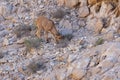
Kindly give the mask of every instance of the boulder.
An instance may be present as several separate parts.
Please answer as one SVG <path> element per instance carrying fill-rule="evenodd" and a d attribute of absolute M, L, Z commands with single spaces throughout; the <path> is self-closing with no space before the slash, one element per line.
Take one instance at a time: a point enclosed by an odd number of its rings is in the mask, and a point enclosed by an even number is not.
<path fill-rule="evenodd" d="M 79 4 L 79 0 L 58 0 L 58 4 L 61 6 L 62 5 L 64 5 L 70 8 L 72 8 Z"/>
<path fill-rule="evenodd" d="M 89 8 L 86 6 L 81 7 L 79 8 L 79 12 L 77 13 L 79 13 L 79 17 L 83 18 L 87 17 L 90 13 Z"/>
<path fill-rule="evenodd" d="M 79 0 L 65 0 L 65 5 L 68 7 L 72 8 L 78 5 L 79 4 Z"/>

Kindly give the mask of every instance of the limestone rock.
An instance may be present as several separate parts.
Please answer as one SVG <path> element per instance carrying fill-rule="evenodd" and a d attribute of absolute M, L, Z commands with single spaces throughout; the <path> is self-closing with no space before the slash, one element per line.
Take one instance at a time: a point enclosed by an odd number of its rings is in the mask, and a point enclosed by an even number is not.
<path fill-rule="evenodd" d="M 65 4 L 65 0 L 57 0 L 58 4 L 61 6 Z"/>
<path fill-rule="evenodd" d="M 23 44 L 25 40 L 26 39 L 20 39 L 19 41 L 18 39 L 16 43 L 19 44 Z"/>
<path fill-rule="evenodd" d="M 81 69 L 73 69 L 73 70 L 70 76 L 69 77 L 75 80 L 79 80 L 85 75 L 85 71 Z"/>
<path fill-rule="evenodd" d="M 50 73 L 50 74 L 46 76 L 43 80 L 56 80 L 55 73 Z M 59 79 L 58 78 L 58 80 L 59 80 Z"/>
<path fill-rule="evenodd" d="M 64 69 L 60 69 L 56 71 L 55 70 L 56 78 L 58 80 L 64 80 L 65 78 L 65 74 L 64 74 L 66 70 Z"/>
<path fill-rule="evenodd" d="M 79 8 L 79 17 L 84 18 L 88 16 L 90 14 L 89 9 L 87 6 L 82 6 L 84 7 Z"/>
<path fill-rule="evenodd" d="M 103 79 L 101 80 L 111 80 L 115 79 L 115 75 L 114 75 L 108 74 L 110 75 L 105 75 Z"/>
<path fill-rule="evenodd" d="M 0 5 L 0 15 L 4 15 L 6 12 L 6 7 L 4 5 Z"/>
<path fill-rule="evenodd" d="M 91 5 L 93 5 L 97 3 L 97 0 L 88 0 L 88 4 Z"/>
<path fill-rule="evenodd" d="M 10 44 L 9 40 L 6 38 L 5 38 L 3 42 L 3 46 L 6 46 Z"/>
<path fill-rule="evenodd" d="M 109 31 L 109 32 L 103 35 L 103 38 L 107 40 L 113 40 L 114 38 L 114 31 Z"/>
<path fill-rule="evenodd" d="M 72 8 L 79 4 L 79 0 L 65 0 L 65 5 L 68 7 Z"/>
<path fill-rule="evenodd" d="M 92 31 L 95 31 L 95 25 L 97 21 L 97 19 L 95 18 L 91 19 L 87 19 L 89 20 L 85 23 L 87 24 L 86 27 L 88 29 Z"/>
<path fill-rule="evenodd" d="M 58 4 L 60 5 L 64 5 L 70 8 L 72 8 L 79 4 L 79 0 L 58 0 Z"/>
<path fill-rule="evenodd" d="M 85 22 L 86 21 L 79 21 L 78 23 L 80 27 L 84 27 L 86 25 Z"/>
<path fill-rule="evenodd" d="M 6 36 L 7 34 L 8 36 L 8 32 L 5 30 L 4 30 L 0 32 L 0 36 L 1 38 Z"/>
<path fill-rule="evenodd" d="M 96 34 L 101 33 L 102 27 L 103 29 L 103 24 L 102 20 L 98 19 L 95 25 L 95 33 L 98 33 Z"/>
<path fill-rule="evenodd" d="M 3 59 L 0 59 L 0 64 L 7 63 L 7 60 L 5 58 L 1 58 Z"/>
<path fill-rule="evenodd" d="M 80 4 L 80 6 L 87 6 L 87 0 L 79 0 Z"/>

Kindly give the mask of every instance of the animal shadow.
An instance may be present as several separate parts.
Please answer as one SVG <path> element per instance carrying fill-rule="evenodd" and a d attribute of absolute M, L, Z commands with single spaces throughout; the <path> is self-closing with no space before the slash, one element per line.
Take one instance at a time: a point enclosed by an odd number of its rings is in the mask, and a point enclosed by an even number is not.
<path fill-rule="evenodd" d="M 69 43 L 73 37 L 73 35 L 71 34 L 65 34 L 64 36 L 63 34 L 63 39 L 60 40 L 58 44 L 56 44 L 56 47 L 59 48 L 63 48 L 67 47 Z"/>

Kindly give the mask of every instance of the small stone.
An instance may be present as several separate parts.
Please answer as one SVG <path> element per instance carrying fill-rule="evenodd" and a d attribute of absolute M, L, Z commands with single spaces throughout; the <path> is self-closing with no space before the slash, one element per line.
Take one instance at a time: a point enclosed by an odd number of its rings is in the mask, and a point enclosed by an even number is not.
<path fill-rule="evenodd" d="M 4 58 L 0 59 L 0 64 L 6 63 L 8 61 Z"/>
<path fill-rule="evenodd" d="M 22 38 L 16 41 L 18 42 L 15 43 L 19 44 L 23 44 L 26 38 Z"/>
<path fill-rule="evenodd" d="M 98 74 L 101 70 L 101 68 L 99 67 L 95 67 L 91 69 L 92 75 Z"/>
<path fill-rule="evenodd" d="M 101 74 L 105 72 L 107 71 L 105 70 L 108 70 L 113 67 L 114 64 L 111 62 L 106 60 L 102 62 L 97 66 L 103 68 L 101 70 Z"/>
<path fill-rule="evenodd" d="M 6 46 L 10 44 L 8 39 L 6 37 L 3 42 L 3 46 Z"/>
<path fill-rule="evenodd" d="M 56 72 L 55 72 L 57 80 L 64 80 L 65 78 L 65 74 L 66 70 L 64 69 L 58 69 L 60 70 L 56 70 Z"/>
<path fill-rule="evenodd" d="M 72 63 L 76 58 L 76 56 L 72 54 L 70 56 L 69 54 L 67 61 L 68 63 Z"/>
<path fill-rule="evenodd" d="M 4 30 L 4 29 L 3 25 L 0 25 L 0 31 Z"/>
<path fill-rule="evenodd" d="M 43 80 L 56 80 L 55 77 L 55 73 L 53 72 L 51 73 L 44 78 Z M 59 80 L 58 78 L 57 80 Z"/>
<path fill-rule="evenodd" d="M 85 71 L 82 69 L 74 69 L 69 77 L 70 77 L 75 80 L 79 80 L 85 75 Z"/>
<path fill-rule="evenodd" d="M 4 15 L 6 13 L 6 9 L 5 5 L 0 5 L 0 14 Z"/>
<path fill-rule="evenodd" d="M 11 44 L 12 44 L 16 41 L 18 40 L 14 37 L 13 37 L 9 39 L 10 43 Z"/>
<path fill-rule="evenodd" d="M 120 37 L 119 37 L 115 39 L 115 41 L 120 42 Z"/>
<path fill-rule="evenodd" d="M 85 22 L 86 21 L 80 21 L 78 22 L 79 26 L 80 27 L 84 27 L 86 25 Z"/>
<path fill-rule="evenodd" d="M 11 4 L 7 4 L 7 14 L 11 14 L 13 9 L 13 5 Z"/>

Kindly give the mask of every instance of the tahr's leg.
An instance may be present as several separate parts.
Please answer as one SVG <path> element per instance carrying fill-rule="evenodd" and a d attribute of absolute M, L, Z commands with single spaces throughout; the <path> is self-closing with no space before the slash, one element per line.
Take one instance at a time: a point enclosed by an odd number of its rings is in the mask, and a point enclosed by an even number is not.
<path fill-rule="evenodd" d="M 50 31 L 50 32 L 53 36 L 56 43 L 58 43 L 57 36 L 52 32 L 54 31 Z"/>
<path fill-rule="evenodd" d="M 48 36 L 48 32 L 46 30 L 45 33 L 45 37 L 47 44 L 49 41 Z"/>
<path fill-rule="evenodd" d="M 36 32 L 36 35 L 39 39 L 41 37 L 41 33 L 42 29 L 40 26 Z"/>
<path fill-rule="evenodd" d="M 40 31 L 36 31 L 36 35 L 39 39 L 40 37 Z"/>

